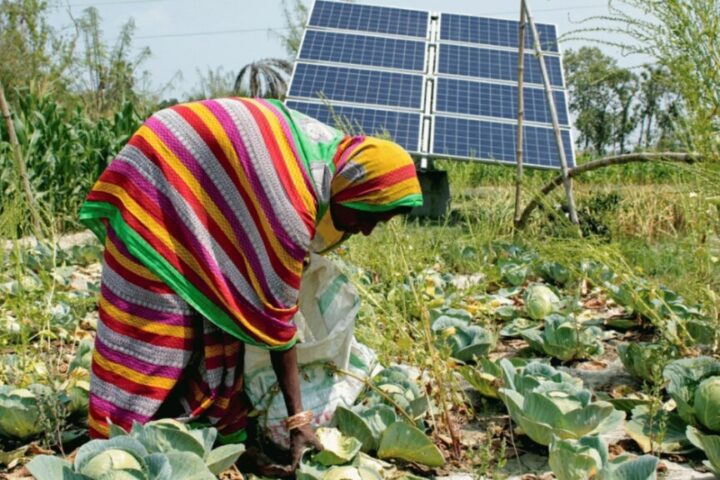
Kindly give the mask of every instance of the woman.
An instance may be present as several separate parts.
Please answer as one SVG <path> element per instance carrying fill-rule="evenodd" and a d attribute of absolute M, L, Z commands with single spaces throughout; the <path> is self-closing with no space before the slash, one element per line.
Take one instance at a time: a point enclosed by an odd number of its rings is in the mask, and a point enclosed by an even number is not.
<path fill-rule="evenodd" d="M 110 422 L 128 430 L 132 423 L 167 417 L 216 425 L 224 441 L 244 441 L 249 403 L 243 393 L 243 355 L 245 343 L 268 348 L 287 408 L 293 468 L 305 446 L 319 447 L 301 402 L 292 318 L 296 312 L 303 262 L 309 251 L 327 251 L 352 233 L 369 234 L 376 224 L 423 203 L 412 159 L 400 146 L 388 141 L 362 136 L 351 137 L 288 108 L 277 101 L 232 98 L 184 104 L 160 111 L 148 119 L 103 173 L 81 209 L 80 218 L 105 244 L 98 327 L 92 369 L 89 420 L 91 437 L 107 437 Z"/>

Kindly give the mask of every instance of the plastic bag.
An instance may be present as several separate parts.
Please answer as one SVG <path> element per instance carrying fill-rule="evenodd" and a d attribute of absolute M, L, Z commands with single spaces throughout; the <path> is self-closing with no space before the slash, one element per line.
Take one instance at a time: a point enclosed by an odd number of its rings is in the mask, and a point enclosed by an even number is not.
<path fill-rule="evenodd" d="M 356 341 L 353 334 L 355 320 L 359 307 L 359 297 L 355 288 L 335 264 L 326 258 L 313 254 L 303 275 L 299 297 L 300 311 L 295 318 L 300 340 L 297 349 L 303 407 L 314 412 L 313 426 L 327 425 L 338 406 L 350 407 L 364 388 L 363 382 L 336 371 L 342 370 L 367 378 L 377 365 L 376 355 L 372 350 Z M 287 412 L 267 351 L 247 345 L 245 356 L 245 389 L 256 410 L 261 411 L 259 422 L 268 437 L 280 446 L 287 447 L 289 440 L 284 424 Z"/>

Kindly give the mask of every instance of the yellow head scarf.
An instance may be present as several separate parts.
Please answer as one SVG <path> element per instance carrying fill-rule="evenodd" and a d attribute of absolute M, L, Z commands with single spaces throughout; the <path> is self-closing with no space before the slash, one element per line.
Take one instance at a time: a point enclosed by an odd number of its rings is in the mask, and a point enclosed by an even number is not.
<path fill-rule="evenodd" d="M 401 207 L 417 207 L 422 205 L 422 193 L 412 157 L 401 147 L 394 142 L 372 137 L 348 137 L 339 145 L 337 154 L 333 160 L 336 170 L 331 182 L 331 201 L 349 208 L 372 212 L 385 212 Z M 317 226 L 313 247 L 314 251 L 325 251 L 334 247 L 346 237 L 345 233 L 335 228 L 328 208 Z"/>

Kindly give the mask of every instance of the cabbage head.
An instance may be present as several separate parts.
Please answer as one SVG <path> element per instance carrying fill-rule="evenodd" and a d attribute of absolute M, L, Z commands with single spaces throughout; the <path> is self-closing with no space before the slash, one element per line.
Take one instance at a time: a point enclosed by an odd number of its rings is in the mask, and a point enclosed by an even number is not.
<path fill-rule="evenodd" d="M 578 440 L 554 438 L 550 448 L 549 463 L 555 475 L 558 480 L 583 480 L 591 478 L 599 480 L 616 480 L 623 479 L 646 480 L 657 480 L 656 472 L 659 462 L 658 458 L 648 455 L 632 458 L 628 455 L 622 455 L 610 460 L 607 443 L 598 436 L 586 436 Z"/>
<path fill-rule="evenodd" d="M 0 435 L 20 440 L 26 440 L 36 436 L 43 432 L 44 426 L 40 420 L 43 403 L 41 396 L 49 393 L 49 388 L 38 385 L 33 385 L 27 389 L 16 389 L 6 386 L 0 387 Z"/>
<path fill-rule="evenodd" d="M 532 349 L 563 361 L 581 358 L 589 358 L 603 353 L 603 345 L 601 341 L 603 333 L 597 326 L 580 326 L 571 318 L 565 317 L 559 314 L 549 314 L 545 320 L 545 328 L 541 331 L 536 328 L 530 329 L 520 332 L 521 336 L 528 342 Z"/>
<path fill-rule="evenodd" d="M 694 399 L 694 409 L 697 420 L 706 428 L 714 432 L 720 432 L 720 376 L 716 376 L 705 379 L 701 382 L 695 392 Z"/>
<path fill-rule="evenodd" d="M 662 377 L 662 371 L 669 360 L 677 356 L 676 350 L 668 350 L 663 344 L 642 342 L 638 343 L 621 343 L 617 348 L 618 355 L 625 369 L 633 376 L 648 382 L 653 382 Z"/>
<path fill-rule="evenodd" d="M 80 473 L 94 479 L 99 479 L 106 475 L 112 471 L 122 471 L 133 470 L 142 472 L 143 468 L 139 461 L 130 453 L 121 449 L 108 449 L 96 455 L 83 466 Z"/>
<path fill-rule="evenodd" d="M 519 371 L 506 359 L 501 359 L 499 364 L 503 371 L 504 387 L 498 390 L 498 395 L 508 409 L 512 419 L 530 439 L 539 444 L 549 446 L 553 438 L 566 439 L 579 439 L 585 436 L 605 433 L 619 427 L 624 421 L 625 413 L 614 409 L 610 403 L 601 401 L 592 402 L 592 393 L 582 387 L 582 381 L 564 381 L 562 373 L 547 365 L 531 363 Z"/>
<path fill-rule="evenodd" d="M 668 384 L 666 390 L 677 406 L 677 412 L 685 422 L 695 427 L 704 426 L 716 433 L 720 431 L 720 415 L 718 411 L 720 407 L 720 389 L 717 382 L 720 377 L 720 361 L 711 357 L 702 356 L 693 358 L 686 358 L 672 361 L 664 368 L 663 375 Z"/>
<path fill-rule="evenodd" d="M 539 284 L 535 284 L 528 287 L 525 294 L 525 308 L 527 313 L 532 319 L 541 320 L 558 309 L 559 299 L 555 293 L 547 287 Z"/>

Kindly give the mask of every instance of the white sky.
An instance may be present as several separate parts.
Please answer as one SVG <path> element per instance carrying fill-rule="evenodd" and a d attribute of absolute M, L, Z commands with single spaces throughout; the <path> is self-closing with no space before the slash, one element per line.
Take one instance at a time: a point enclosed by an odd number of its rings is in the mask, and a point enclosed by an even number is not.
<path fill-rule="evenodd" d="M 80 16 L 84 8 L 92 5 L 98 8 L 103 20 L 102 24 L 106 41 L 113 44 L 121 27 L 131 16 L 136 21 L 135 47 L 149 46 L 153 55 L 142 68 L 151 72 L 154 88 L 158 88 L 171 80 L 179 71 L 183 77 L 162 95 L 166 98 L 187 93 L 198 80 L 197 69 L 203 71 L 220 66 L 226 71 L 236 72 L 247 63 L 267 57 L 286 57 L 285 52 L 276 36 L 269 30 L 282 30 L 284 19 L 281 0 L 67 0 L 74 17 Z M 502 2 L 483 0 L 362 0 L 357 3 L 373 4 L 501 18 L 518 19 L 520 1 Z M 528 0 L 536 22 L 557 24 L 559 36 L 580 27 L 576 22 L 590 16 L 608 14 L 607 0 Z M 58 7 L 50 17 L 51 25 L 71 32 L 72 23 L 66 7 Z M 621 64 L 628 66 L 640 64 L 638 59 L 617 58 Z M 571 42 L 562 44 L 563 49 L 578 48 L 582 43 Z M 605 48 L 612 55 L 619 57 L 619 53 Z"/>

